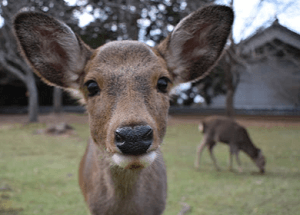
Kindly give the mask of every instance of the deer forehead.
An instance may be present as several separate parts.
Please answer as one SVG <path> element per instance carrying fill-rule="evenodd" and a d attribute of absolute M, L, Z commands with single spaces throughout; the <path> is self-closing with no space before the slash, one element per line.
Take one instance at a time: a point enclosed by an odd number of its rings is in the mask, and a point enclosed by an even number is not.
<path fill-rule="evenodd" d="M 166 64 L 159 55 L 156 54 L 154 50 L 148 46 L 140 42 L 134 41 L 115 41 L 106 44 L 96 49 L 90 62 L 88 68 L 88 73 L 96 70 L 96 71 L 104 73 L 106 72 L 110 74 L 122 74 L 129 75 L 140 74 L 144 74 L 150 70 L 166 70 Z"/>
<path fill-rule="evenodd" d="M 161 77 L 166 77 L 171 78 L 164 60 L 157 54 L 155 50 L 143 43 L 135 41 L 113 41 L 115 42 L 110 42 L 96 49 L 87 67 L 84 83 L 90 80 L 96 80 L 100 86 L 100 88 L 107 88 L 107 85 L 112 90 L 118 90 L 133 86 L 138 87 L 137 90 L 141 89 L 141 85 L 145 88 L 156 85 L 157 80 Z"/>

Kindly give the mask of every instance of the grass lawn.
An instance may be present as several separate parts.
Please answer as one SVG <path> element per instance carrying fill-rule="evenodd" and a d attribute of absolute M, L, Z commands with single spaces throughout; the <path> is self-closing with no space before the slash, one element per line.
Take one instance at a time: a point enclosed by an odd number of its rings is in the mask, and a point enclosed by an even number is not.
<path fill-rule="evenodd" d="M 215 154 L 222 171 L 216 172 L 206 149 L 203 153 L 200 170 L 196 172 L 193 166 L 196 150 L 196 146 L 203 136 L 197 131 L 197 124 L 181 124 L 169 126 L 163 147 L 164 157 L 167 165 L 168 183 L 168 197 L 165 215 L 176 215 L 182 208 L 181 202 L 187 203 L 191 208 L 190 214 L 224 215 L 259 214 L 286 214 L 299 214 L 300 208 L 300 126 L 280 127 L 247 127 L 250 135 L 256 145 L 262 149 L 267 159 L 266 174 L 262 175 L 256 174 L 258 170 L 247 156 L 241 152 L 241 158 L 244 173 L 228 172 L 229 147 L 221 144 L 214 148 Z M 41 124 L 22 125 L 17 124 L 0 126 L 0 215 L 64 214 L 81 215 L 88 214 L 83 198 L 80 192 L 77 180 L 77 172 L 80 159 L 83 154 L 89 134 L 89 127 L 84 124 L 71 124 L 76 128 L 77 135 L 69 137 L 54 137 L 42 135 L 33 135 L 34 130 L 45 127 L 45 125 Z"/>

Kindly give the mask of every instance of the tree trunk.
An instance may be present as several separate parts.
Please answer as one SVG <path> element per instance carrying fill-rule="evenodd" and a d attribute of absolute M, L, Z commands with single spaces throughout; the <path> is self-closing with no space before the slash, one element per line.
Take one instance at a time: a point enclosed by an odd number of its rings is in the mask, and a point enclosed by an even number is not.
<path fill-rule="evenodd" d="M 234 107 L 233 102 L 234 98 L 234 93 L 235 89 L 233 83 L 232 64 L 233 62 L 231 61 L 229 51 L 232 50 L 233 50 L 234 53 L 234 47 L 233 32 L 231 29 L 231 34 L 229 39 L 231 43 L 227 54 L 225 58 L 226 60 L 227 65 L 225 68 L 226 71 L 225 72 L 226 77 L 225 77 L 227 89 L 226 98 L 226 115 L 229 117 L 233 117 L 234 115 Z M 230 2 L 230 6 L 233 10 L 233 6 L 234 0 L 231 0 Z"/>
<path fill-rule="evenodd" d="M 230 63 L 229 58 L 230 57 L 226 56 L 226 57 L 225 76 L 227 92 L 226 93 L 226 115 L 229 117 L 233 117 L 235 112 L 234 109 L 233 101 L 234 99 L 234 92 L 233 79 L 232 70 L 231 72 L 232 66 L 228 63 Z"/>
<path fill-rule="evenodd" d="M 234 94 L 233 90 L 228 90 L 227 88 L 226 99 L 226 115 L 229 117 L 233 117 L 235 112 L 234 109 L 233 102 L 233 98 Z"/>
<path fill-rule="evenodd" d="M 53 103 L 54 113 L 58 114 L 62 112 L 62 89 L 58 88 L 59 87 L 54 87 L 53 94 Z"/>
<path fill-rule="evenodd" d="M 38 122 L 38 93 L 35 81 L 34 76 L 32 72 L 27 72 L 26 80 L 27 79 L 26 83 L 25 83 L 29 94 L 28 97 L 28 106 L 29 122 Z"/>

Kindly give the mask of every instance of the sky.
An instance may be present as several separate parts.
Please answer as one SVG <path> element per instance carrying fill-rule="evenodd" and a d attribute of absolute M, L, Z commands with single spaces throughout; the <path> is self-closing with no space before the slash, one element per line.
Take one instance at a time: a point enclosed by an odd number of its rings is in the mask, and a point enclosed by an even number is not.
<path fill-rule="evenodd" d="M 300 34 L 300 0 L 266 0 L 262 3 L 260 12 L 257 10 L 260 0 L 234 0 L 234 4 L 233 6 L 235 14 L 235 19 L 233 29 L 233 35 L 236 42 L 238 42 L 242 39 L 246 39 L 250 35 L 254 33 L 256 29 L 260 27 L 264 22 L 265 24 L 268 20 L 272 21 L 266 24 L 269 25 L 277 18 L 280 24 L 299 34 Z M 217 0 L 217 3 L 222 4 L 228 5 L 229 0 Z M 284 5 L 286 5 L 290 2 L 294 4 L 283 12 L 282 13 Z M 245 30 L 245 24 L 251 24 Z M 276 1 L 280 4 L 275 4 Z"/>

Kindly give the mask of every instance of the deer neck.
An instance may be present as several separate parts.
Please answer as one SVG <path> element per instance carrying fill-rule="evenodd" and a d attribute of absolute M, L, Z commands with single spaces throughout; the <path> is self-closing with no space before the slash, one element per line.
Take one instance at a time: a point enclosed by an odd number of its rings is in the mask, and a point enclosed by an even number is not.
<path fill-rule="evenodd" d="M 108 196 L 113 197 L 113 196 L 122 198 L 126 196 L 128 197 L 133 194 L 136 190 L 138 186 L 137 185 L 140 178 L 141 173 L 143 170 L 138 169 L 134 170 L 128 169 L 124 169 L 115 165 L 112 165 L 110 159 L 105 151 L 99 148 L 97 153 L 98 161 L 98 167 L 101 184 L 106 186 L 106 191 L 108 192 Z"/>
<path fill-rule="evenodd" d="M 255 147 L 252 143 L 252 142 L 248 144 L 243 147 L 242 150 L 243 151 L 250 157 L 253 159 L 256 159 L 257 158 L 259 153 L 259 149 Z"/>
<path fill-rule="evenodd" d="M 110 168 L 110 172 L 111 180 L 112 181 L 115 193 L 120 197 L 130 196 L 132 194 L 136 191 L 137 187 L 137 183 L 140 177 L 140 174 L 142 170 L 135 170 L 125 169 L 115 166 L 114 166 Z"/>

